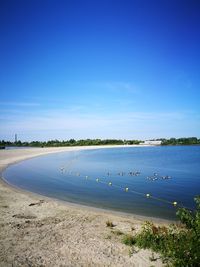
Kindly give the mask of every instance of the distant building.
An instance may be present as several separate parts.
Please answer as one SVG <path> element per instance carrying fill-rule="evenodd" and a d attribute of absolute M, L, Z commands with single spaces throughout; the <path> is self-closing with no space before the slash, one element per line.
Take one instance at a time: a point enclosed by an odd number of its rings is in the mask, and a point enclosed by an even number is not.
<path fill-rule="evenodd" d="M 161 145 L 162 141 L 149 140 L 145 140 L 147 141 L 144 141 L 144 145 Z"/>

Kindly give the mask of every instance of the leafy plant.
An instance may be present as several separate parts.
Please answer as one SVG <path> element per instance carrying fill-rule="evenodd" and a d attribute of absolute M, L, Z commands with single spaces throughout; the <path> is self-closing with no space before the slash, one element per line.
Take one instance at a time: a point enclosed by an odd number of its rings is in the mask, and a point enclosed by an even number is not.
<path fill-rule="evenodd" d="M 133 236 L 129 234 L 127 234 L 123 236 L 122 241 L 125 245 L 127 245 L 131 246 L 135 244 L 135 240 Z"/>
<path fill-rule="evenodd" d="M 126 238 L 124 243 L 128 245 L 135 245 L 139 247 L 144 249 L 149 248 L 156 252 L 161 253 L 163 260 L 168 263 L 168 266 L 182 266 L 186 267 L 200 266 L 200 195 L 194 199 L 196 203 L 197 207 L 194 212 L 182 208 L 177 211 L 177 215 L 184 227 L 181 225 L 170 225 L 169 227 L 161 226 L 156 226 L 152 223 L 147 221 L 143 226 L 142 230 L 140 233 L 133 237 Z"/>

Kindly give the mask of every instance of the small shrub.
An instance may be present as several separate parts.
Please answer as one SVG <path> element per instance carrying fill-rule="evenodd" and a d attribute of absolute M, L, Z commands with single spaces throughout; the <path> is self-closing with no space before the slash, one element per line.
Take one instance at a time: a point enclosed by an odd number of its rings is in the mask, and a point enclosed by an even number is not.
<path fill-rule="evenodd" d="M 106 221 L 106 226 L 112 228 L 114 227 L 114 224 L 110 221 L 108 221 L 110 220 Z"/>
<path fill-rule="evenodd" d="M 125 245 L 127 245 L 131 246 L 135 244 L 135 240 L 133 236 L 129 234 L 127 234 L 123 236 L 122 241 Z"/>

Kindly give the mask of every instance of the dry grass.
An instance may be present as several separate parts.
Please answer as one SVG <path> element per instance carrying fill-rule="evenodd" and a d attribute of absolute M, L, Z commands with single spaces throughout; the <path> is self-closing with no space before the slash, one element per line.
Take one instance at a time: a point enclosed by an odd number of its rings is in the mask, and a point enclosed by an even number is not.
<path fill-rule="evenodd" d="M 107 222 L 106 220 L 106 226 L 112 228 L 115 226 L 112 221 L 108 220 Z"/>

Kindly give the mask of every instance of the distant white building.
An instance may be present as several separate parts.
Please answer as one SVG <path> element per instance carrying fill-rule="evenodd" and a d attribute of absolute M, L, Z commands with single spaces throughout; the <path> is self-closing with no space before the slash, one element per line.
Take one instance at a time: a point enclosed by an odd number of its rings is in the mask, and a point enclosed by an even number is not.
<path fill-rule="evenodd" d="M 144 141 L 144 145 L 161 145 L 162 141 L 157 141 L 151 140 L 153 141 L 149 140 L 145 140 L 147 141 Z"/>

